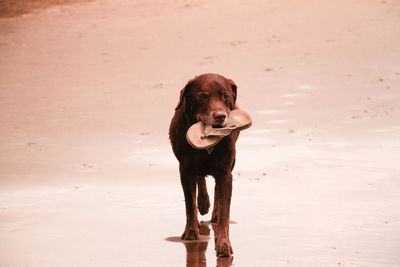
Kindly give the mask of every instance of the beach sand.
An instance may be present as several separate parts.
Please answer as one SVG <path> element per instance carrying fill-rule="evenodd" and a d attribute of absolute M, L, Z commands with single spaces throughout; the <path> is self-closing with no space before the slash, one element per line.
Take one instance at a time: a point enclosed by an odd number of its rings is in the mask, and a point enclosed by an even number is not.
<path fill-rule="evenodd" d="M 170 0 L 160 1 L 96 0 L 92 1 L 67 1 L 61 5 L 44 5 L 23 12 L 15 11 L 0 17 L 0 266 L 321 266 L 400 267 L 400 3 L 394 0 L 282 1 L 212 1 Z M 178 239 L 185 227 L 184 201 L 178 174 L 178 164 L 171 151 L 167 133 L 180 90 L 191 77 L 208 72 L 218 73 L 234 80 L 238 87 L 238 105 L 252 115 L 254 126 L 242 132 L 238 140 L 231 212 L 230 236 L 234 252 L 233 258 L 216 259 L 210 215 L 202 216 L 202 236 L 199 242 L 182 242 Z M 212 196 L 214 181 L 210 176 L 207 181 Z"/>

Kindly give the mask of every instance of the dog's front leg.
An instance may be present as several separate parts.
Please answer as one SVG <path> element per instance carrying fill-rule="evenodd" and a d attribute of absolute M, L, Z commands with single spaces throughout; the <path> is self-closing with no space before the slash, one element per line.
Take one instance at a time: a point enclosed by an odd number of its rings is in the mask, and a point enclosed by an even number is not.
<path fill-rule="evenodd" d="M 220 174 L 215 176 L 216 183 L 217 199 L 218 203 L 217 214 L 217 224 L 215 236 L 215 249 L 218 257 L 230 257 L 233 253 L 229 238 L 229 225 L 230 209 L 232 190 L 232 175 L 229 171 L 229 173 Z"/>
<path fill-rule="evenodd" d="M 197 177 L 189 172 L 180 167 L 181 184 L 183 188 L 185 200 L 186 212 L 186 226 L 184 232 L 181 237 L 181 239 L 188 240 L 195 240 L 199 239 L 199 225 L 197 216 L 196 195 L 196 186 L 197 182 L 196 179 Z"/>

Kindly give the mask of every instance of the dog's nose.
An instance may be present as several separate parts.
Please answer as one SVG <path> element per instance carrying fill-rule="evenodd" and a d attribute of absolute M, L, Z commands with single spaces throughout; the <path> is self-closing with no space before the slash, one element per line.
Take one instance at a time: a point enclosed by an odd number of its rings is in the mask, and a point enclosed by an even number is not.
<path fill-rule="evenodd" d="M 224 112 L 215 112 L 213 115 L 214 119 L 219 122 L 224 122 L 225 118 L 226 120 L 227 114 Z"/>

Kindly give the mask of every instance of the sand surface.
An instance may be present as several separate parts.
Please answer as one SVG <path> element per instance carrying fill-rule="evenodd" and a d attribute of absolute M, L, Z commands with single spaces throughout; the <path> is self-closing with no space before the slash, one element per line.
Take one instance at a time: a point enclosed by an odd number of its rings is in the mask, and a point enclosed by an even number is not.
<path fill-rule="evenodd" d="M 368 0 L 229 1 L 157 0 L 98 0 L 31 10 L 22 16 L 6 16 L 0 19 L 0 266 L 343 266 L 400 266 L 400 3 L 395 0 L 376 1 Z M 253 116 L 254 126 L 242 132 L 238 142 L 230 227 L 234 258 L 219 260 L 215 257 L 212 226 L 203 222 L 201 242 L 181 243 L 178 238 L 184 229 L 185 219 L 183 196 L 178 176 L 177 162 L 172 154 L 167 135 L 168 126 L 181 89 L 190 77 L 207 72 L 219 73 L 234 80 L 238 86 L 238 105 Z M 208 178 L 211 195 L 214 179 Z M 200 219 L 206 223 L 210 218 L 208 214 Z"/>

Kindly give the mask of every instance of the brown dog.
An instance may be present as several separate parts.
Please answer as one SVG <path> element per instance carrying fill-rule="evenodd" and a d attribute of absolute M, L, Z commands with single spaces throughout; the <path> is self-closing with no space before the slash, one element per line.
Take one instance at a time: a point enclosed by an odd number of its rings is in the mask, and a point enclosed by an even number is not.
<path fill-rule="evenodd" d="M 197 216 L 197 207 L 201 215 L 208 213 L 210 204 L 206 186 L 205 176 L 210 175 L 214 177 L 216 182 L 214 200 L 214 208 L 212 214 L 212 222 L 217 224 L 215 235 L 215 247 L 217 256 L 229 256 L 233 253 L 229 238 L 229 218 L 232 188 L 232 176 L 231 172 L 235 163 L 235 144 L 239 134 L 238 130 L 225 137 L 212 149 L 200 150 L 191 147 L 186 140 L 186 133 L 189 127 L 198 121 L 202 121 L 215 127 L 222 127 L 226 124 L 230 111 L 237 108 L 236 101 L 237 87 L 233 81 L 217 74 L 204 74 L 189 81 L 180 94 L 180 99 L 170 126 L 169 133 L 173 151 L 179 163 L 180 176 L 185 198 L 186 212 L 186 226 L 181 238 L 187 240 L 194 240 L 199 238 L 199 224 Z M 196 206 L 196 186 L 198 186 L 198 194 Z"/>

